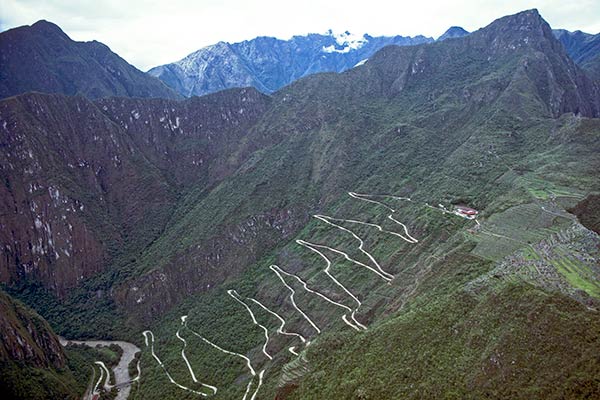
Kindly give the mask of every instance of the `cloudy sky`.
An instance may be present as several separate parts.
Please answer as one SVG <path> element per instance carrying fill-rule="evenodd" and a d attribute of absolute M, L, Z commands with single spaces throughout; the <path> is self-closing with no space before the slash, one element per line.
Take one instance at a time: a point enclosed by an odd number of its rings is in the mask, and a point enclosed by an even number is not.
<path fill-rule="evenodd" d="M 451 25 L 459 25 L 470 31 L 483 27 L 497 17 L 536 7 L 552 27 L 596 33 L 600 33 L 600 0 L 541 0 L 535 1 L 501 0 L 409 0 L 297 0 L 293 1 L 283 0 L 0 0 L 0 31 L 46 19 L 59 25 L 73 39 L 83 41 L 96 39 L 108 45 L 111 49 L 142 70 L 177 60 L 202 47 L 221 41 L 235 42 L 263 35 L 288 38 L 295 34 L 322 33 L 330 29 L 340 32 L 347 30 L 357 34 L 368 33 L 372 35 L 422 35 L 438 37 Z"/>

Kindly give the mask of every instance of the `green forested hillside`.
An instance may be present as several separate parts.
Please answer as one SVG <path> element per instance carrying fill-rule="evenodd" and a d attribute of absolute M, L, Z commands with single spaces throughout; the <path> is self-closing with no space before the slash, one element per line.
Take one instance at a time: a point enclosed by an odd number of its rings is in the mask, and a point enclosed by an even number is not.
<path fill-rule="evenodd" d="M 79 385 L 67 363 L 67 358 L 56 336 L 46 321 L 34 311 L 0 290 L 0 336 L 1 340 L 0 353 L 0 387 L 4 396 L 13 399 L 76 399 L 83 391 L 85 386 Z"/>
<path fill-rule="evenodd" d="M 241 398 L 252 376 L 241 361 L 202 342 L 194 332 L 230 350 L 250 357 L 254 370 L 265 369 L 265 379 L 258 398 L 482 398 L 573 398 L 597 396 L 598 349 L 598 299 L 597 235 L 585 230 L 592 245 L 574 252 L 566 233 L 579 223 L 564 210 L 598 189 L 598 120 L 577 115 L 596 116 L 597 88 L 582 75 L 569 77 L 568 69 L 576 69 L 553 40 L 546 25 L 532 12 L 498 21 L 464 39 L 427 46 L 384 49 L 363 66 L 341 75 L 318 75 L 304 79 L 274 95 L 278 101 L 256 129 L 285 134 L 279 143 L 258 153 L 229 178 L 194 205 L 148 252 L 148 267 L 156 268 L 174 252 L 195 252 L 190 247 L 222 225 L 252 227 L 252 215 L 278 208 L 308 223 L 236 277 L 230 275 L 221 288 L 188 299 L 152 325 L 156 350 L 176 381 L 198 390 L 179 354 L 183 343 L 174 335 L 177 330 L 189 341 L 187 352 L 199 381 L 220 387 L 216 398 Z M 298 280 L 286 275 L 287 282 L 296 292 L 294 300 L 322 332 L 320 336 L 290 301 L 290 292 L 270 267 L 273 263 L 305 280 L 309 287 L 351 308 L 354 301 L 323 272 L 327 261 L 295 240 L 301 240 L 339 250 L 365 265 L 375 265 L 358 247 L 359 242 L 348 232 L 313 217 L 313 213 L 344 220 L 335 222 L 363 239 L 368 252 L 393 278 L 391 282 L 332 251 L 320 248 L 332 264 L 331 273 L 362 302 L 355 319 L 369 328 L 359 334 L 341 318 L 349 312 L 303 290 Z M 146 373 L 139 394 L 189 398 L 197 396 L 173 385 L 164 388 L 165 373 L 146 351 L 142 359 Z M 248 299 L 252 298 L 283 315 L 288 330 L 314 339 L 310 346 L 276 333 L 278 320 Z M 264 333 L 240 304 L 226 294 L 226 289 L 236 289 L 271 335 L 267 349 L 276 355 L 272 361 L 263 353 Z M 528 275 L 518 269 L 516 253 L 530 247 L 548 270 L 531 267 Z M 441 211 L 439 204 L 450 210 L 453 204 L 467 204 L 481 211 L 476 223 Z M 355 221 L 374 223 L 389 231 L 403 233 L 403 228 L 389 219 L 388 214 L 404 224 L 417 244 Z M 561 255 L 545 253 L 546 239 L 554 237 L 573 266 L 562 268 Z M 366 197 L 386 205 L 362 201 L 347 192 L 410 197 L 411 201 L 386 197 Z M 572 79 L 579 80 L 584 91 L 567 95 Z M 516 269 L 495 276 L 502 262 L 512 263 Z M 552 86 L 565 90 L 560 100 L 551 91 Z M 307 348 L 298 359 L 287 350 Z M 525 34 L 511 28 L 525 23 Z M 253 393 L 259 380 L 255 375 L 249 394 Z M 187 328 L 181 325 L 180 315 L 187 315 Z M 174 267 L 166 263 L 165 275 Z"/>
<path fill-rule="evenodd" d="M 14 292 L 44 310 L 55 325 L 73 335 L 109 334 L 133 341 L 142 348 L 140 380 L 132 399 L 195 399 L 205 394 L 220 399 L 244 399 L 549 398 L 593 398 L 598 396 L 600 279 L 598 235 L 589 224 L 597 218 L 584 198 L 600 191 L 600 89 L 570 60 L 547 24 L 534 9 L 500 19 L 469 36 L 427 45 L 384 48 L 365 63 L 342 74 L 318 74 L 298 81 L 267 98 L 242 91 L 229 91 L 203 100 L 183 102 L 104 100 L 89 104 L 90 112 L 79 120 L 68 106 L 64 113 L 85 126 L 90 119 L 111 128 L 99 130 L 107 144 L 92 151 L 99 159 L 120 157 L 108 179 L 86 175 L 84 181 L 101 194 L 112 193 L 111 203 L 91 202 L 110 216 L 128 215 L 144 221 L 118 236 L 132 250 L 112 257 L 87 283 L 59 298 L 49 289 L 13 288 Z M 142 188 L 124 183 L 144 181 L 146 170 L 158 178 Z M 476 218 L 465 218 L 456 211 L 459 205 L 477 210 Z M 33 111 L 26 114 L 36 127 L 44 123 Z M 87 214 L 81 222 L 97 234 Z M 36 97 L 37 106 L 55 100 Z M 91 329 L 84 321 L 90 316 L 97 322 Z M 56 125 L 70 132 L 72 124 Z"/>

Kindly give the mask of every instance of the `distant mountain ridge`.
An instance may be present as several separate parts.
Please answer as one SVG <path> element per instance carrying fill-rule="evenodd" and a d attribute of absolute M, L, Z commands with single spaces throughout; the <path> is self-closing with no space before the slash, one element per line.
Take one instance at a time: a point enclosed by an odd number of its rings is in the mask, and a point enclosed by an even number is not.
<path fill-rule="evenodd" d="M 112 96 L 178 98 L 180 96 L 158 80 L 140 71 L 113 52 L 105 45 L 97 41 L 87 42 L 78 42 L 71 40 L 56 24 L 42 20 L 30 26 L 22 26 L 0 33 L 0 99 L 31 91 L 72 95 L 82 95 L 92 99 Z"/>
<path fill-rule="evenodd" d="M 562 43 L 573 60 L 577 63 L 583 63 L 600 55 L 600 34 L 596 34 L 596 35 L 583 32 L 578 30 L 573 32 L 562 29 L 553 29 L 554 36 Z"/>
<path fill-rule="evenodd" d="M 600 34 L 589 34 L 578 30 L 573 32 L 562 29 L 556 29 L 552 31 L 554 35 L 564 46 L 571 58 L 587 72 L 593 79 L 600 80 Z"/>
<path fill-rule="evenodd" d="M 471 33 L 461 27 L 453 26 L 436 39 L 420 35 L 414 37 L 394 36 L 388 37 L 359 36 L 346 32 L 335 35 L 331 30 L 324 34 L 310 34 L 303 36 L 295 36 L 288 40 L 283 40 L 270 37 L 261 37 L 237 43 L 222 42 L 197 50 L 179 61 L 151 68 L 148 72 L 185 97 L 202 95 L 230 88 L 252 86 L 264 93 L 272 93 L 300 78 L 311 74 L 323 72 L 341 72 L 362 64 L 377 51 L 388 45 L 409 46 L 463 37 Z M 593 79 L 600 79 L 600 35 L 591 35 L 580 31 L 572 32 L 560 30 L 553 30 L 554 35 L 565 47 L 570 57 L 579 65 L 586 70 Z"/>
<path fill-rule="evenodd" d="M 388 45 L 406 46 L 434 42 L 433 38 L 419 35 L 414 37 L 395 36 L 387 37 L 383 36 L 375 37 L 368 35 L 357 36 L 347 32 L 336 34 L 330 30 L 325 34 L 309 34 L 305 36 L 295 36 L 288 40 L 283 40 L 270 37 L 261 37 L 233 44 L 222 42 L 200 49 L 179 61 L 150 69 L 148 73 L 162 80 L 167 85 L 186 97 L 205 94 L 229 88 L 252 86 L 264 93 L 271 93 L 300 78 L 317 72 L 342 72 L 364 62 L 378 50 Z"/>

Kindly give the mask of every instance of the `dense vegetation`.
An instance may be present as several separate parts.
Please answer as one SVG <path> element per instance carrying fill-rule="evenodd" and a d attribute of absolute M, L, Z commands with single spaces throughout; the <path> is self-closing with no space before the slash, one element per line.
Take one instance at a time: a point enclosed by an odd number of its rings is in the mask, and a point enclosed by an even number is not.
<path fill-rule="evenodd" d="M 0 386 L 2 394 L 12 399 L 79 399 L 100 372 L 94 362 L 102 361 L 110 368 L 118 363 L 122 353 L 121 348 L 113 345 L 108 347 L 91 348 L 83 345 L 69 345 L 64 350 L 47 322 L 28 306 L 0 291 L 0 329 L 2 341 L 0 348 Z"/>
<path fill-rule="evenodd" d="M 273 95 L 231 152 L 216 163 L 222 172 L 218 178 L 169 187 L 173 175 L 143 147 L 144 139 L 129 145 L 145 155 L 139 165 L 161 165 L 152 170 L 174 194 L 149 214 L 157 216 L 156 224 L 139 224 L 131 253 L 121 253 L 107 269 L 59 301 L 46 290 L 29 284 L 13 288 L 13 293 L 35 305 L 61 332 L 71 335 L 114 335 L 134 341 L 141 347 L 142 379 L 132 394 L 133 399 L 195 398 L 199 395 L 173 385 L 144 342 L 141 332 L 151 328 L 155 337 L 154 350 L 175 382 L 199 391 L 182 356 L 183 338 L 187 340 L 186 353 L 198 380 L 218 387 L 217 399 L 241 398 L 252 378 L 244 361 L 203 342 L 198 334 L 229 351 L 248 356 L 256 371 L 265 370 L 265 381 L 257 397 L 318 398 L 592 398 L 598 395 L 600 323 L 596 304 L 600 277 L 597 265 L 599 237 L 565 212 L 591 193 L 600 192 L 597 172 L 600 168 L 600 100 L 597 89 L 569 59 L 535 10 L 501 19 L 469 36 L 424 46 L 383 49 L 362 66 L 341 74 L 320 74 L 300 80 Z M 324 332 L 319 336 L 293 307 L 288 290 L 269 266 L 276 264 L 344 304 L 351 304 L 346 295 L 325 276 L 325 260 L 297 243 L 298 239 L 332 247 L 365 264 L 372 263 L 348 229 L 364 239 L 364 247 L 393 278 L 389 281 L 330 250 L 325 250 L 333 274 L 363 301 L 356 317 L 369 328 L 359 334 L 342 321 L 342 309 L 306 292 L 297 281 L 290 280 L 298 303 Z M 243 307 L 226 293 L 228 289 L 258 300 L 285 316 L 287 329 L 311 338 L 310 346 L 277 334 L 278 320 L 260 308 L 251 306 L 256 318 L 269 329 L 271 361 L 263 353 L 264 334 Z M 403 232 L 387 215 L 401 221 L 419 242 L 399 238 L 353 220 L 376 224 L 389 231 Z M 468 205 L 480 211 L 477 222 L 443 211 L 439 205 L 450 211 L 454 205 Z M 349 192 L 402 195 L 412 200 L 377 197 L 379 204 L 350 197 Z M 337 228 L 313 217 L 315 213 L 341 219 Z M 591 205 L 578 207 L 581 222 L 590 219 Z M 74 360 L 82 367 L 88 359 L 76 355 Z M 294 358 L 288 346 L 295 346 L 301 355 Z"/>
<path fill-rule="evenodd" d="M 76 383 L 77 393 L 82 394 L 93 384 L 97 382 L 100 375 L 100 367 L 94 362 L 101 361 L 110 369 L 118 363 L 122 353 L 121 348 L 115 345 L 104 347 L 91 347 L 84 345 L 74 345 L 72 344 L 66 347 L 66 352 L 68 360 L 68 367 L 73 373 Z M 101 392 L 101 399 L 106 400 L 113 399 L 116 394 L 116 388 L 108 392 L 104 391 Z M 114 382 L 114 374 L 111 369 L 111 382 Z"/>
<path fill-rule="evenodd" d="M 294 133 L 252 160 L 217 190 L 200 199 L 147 253 L 153 266 L 202 237 L 213 223 L 237 224 L 263 207 L 293 208 L 299 202 L 307 212 L 385 224 L 385 210 L 350 198 L 345 192 L 409 194 L 413 203 L 389 203 L 420 241 L 415 247 L 365 228 L 345 225 L 367 240 L 367 247 L 384 267 L 398 276 L 389 287 L 334 257 L 336 277 L 348 284 L 365 305 L 360 318 L 374 324 L 366 334 L 356 334 L 340 322 L 340 310 L 300 291 L 296 298 L 327 333 L 307 349 L 304 364 L 285 354 L 285 341 L 275 334 L 276 321 L 257 309 L 256 316 L 271 329 L 274 348 L 283 349 L 271 364 L 260 355 L 261 333 L 243 310 L 224 293 L 228 287 L 279 308 L 295 331 L 311 333 L 290 307 L 285 290 L 267 266 L 274 263 L 305 278 L 315 288 L 329 290 L 321 272 L 323 261 L 295 244 L 294 238 L 323 243 L 361 257 L 352 238 L 313 219 L 285 244 L 222 287 L 190 299 L 163 317 L 154 331 L 163 361 L 178 381 L 194 386 L 179 354 L 181 343 L 174 335 L 181 315 L 189 315 L 189 326 L 223 346 L 248 355 L 254 362 L 267 368 L 267 379 L 260 396 L 266 398 L 286 394 L 294 398 L 445 398 L 580 397 L 597 395 L 598 360 L 585 351 L 600 346 L 597 334 L 598 316 L 559 291 L 513 273 L 509 279 L 487 280 L 483 288 L 469 283 L 491 271 L 497 263 L 514 252 L 570 227 L 573 220 L 544 212 L 572 206 L 588 192 L 600 189 L 592 171 L 598 168 L 598 121 L 566 115 L 553 119 L 551 108 L 539 101 L 530 76 L 514 70 L 520 58 L 509 54 L 492 66 L 477 52 L 468 52 L 454 40 L 451 51 L 466 51 L 448 61 L 443 44 L 413 49 L 384 49 L 365 66 L 341 75 L 318 75 L 297 82 L 275 96 L 289 100 L 261 126 Z M 249 375 L 229 357 L 211 350 L 188 334 L 190 359 L 201 381 L 219 386 L 218 398 L 237 398 L 243 393 Z M 387 68 L 419 58 L 425 61 L 424 70 L 445 65 L 423 80 L 407 81 L 399 93 L 381 93 L 372 76 L 386 81 Z M 482 210 L 481 227 L 426 208 L 423 204 L 468 204 Z M 142 359 L 145 377 L 139 392 L 151 397 L 166 377 L 145 351 Z M 191 398 L 195 396 L 170 385 L 159 392 L 166 397 Z M 233 375 L 211 373 L 217 367 Z M 574 348 L 569 359 L 560 354 Z M 597 280 L 599 271 L 585 279 Z M 535 372 L 541 364 L 547 373 Z"/>
<path fill-rule="evenodd" d="M 0 387 L 4 395 L 12 399 L 31 399 L 38 400 L 67 399 L 74 400 L 80 398 L 83 391 L 74 378 L 70 370 L 60 370 L 56 371 L 45 368 L 38 368 L 29 366 L 19 362 L 0 362 L 0 370 L 2 374 L 2 380 L 0 380 Z"/>
<path fill-rule="evenodd" d="M 419 307 L 392 318 L 359 338 L 339 334 L 324 338 L 315 347 L 308 350 L 311 372 L 290 398 L 368 399 L 395 398 L 420 399 L 424 398 L 469 399 L 492 398 L 531 399 L 597 398 L 600 394 L 599 384 L 600 368 L 596 356 L 600 350 L 600 320 L 582 305 L 556 294 L 549 294 L 530 286 L 510 284 L 498 287 L 492 291 L 476 296 L 466 293 L 432 299 Z"/>

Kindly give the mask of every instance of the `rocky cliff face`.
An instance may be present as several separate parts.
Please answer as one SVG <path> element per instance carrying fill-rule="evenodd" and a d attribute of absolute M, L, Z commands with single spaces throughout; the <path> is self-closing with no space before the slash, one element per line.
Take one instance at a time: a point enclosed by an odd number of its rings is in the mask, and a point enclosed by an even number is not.
<path fill-rule="evenodd" d="M 15 361 L 22 362 L 30 366 L 42 368 L 61 368 L 65 366 L 66 358 L 57 336 L 52 331 L 48 324 L 32 310 L 20 303 L 15 301 L 4 292 L 0 292 L 0 338 L 0 362 Z"/>
<path fill-rule="evenodd" d="M 129 134 L 137 147 L 150 162 L 169 177 L 172 182 L 181 187 L 189 187 L 199 184 L 210 185 L 228 175 L 238 166 L 238 162 L 229 157 L 238 151 L 241 158 L 245 148 L 255 148 L 261 144 L 258 138 L 251 142 L 247 142 L 251 128 L 270 104 L 270 98 L 251 88 L 233 90 L 180 102 L 165 100 L 151 100 L 116 98 L 99 100 L 97 104 L 111 121 Z"/>
<path fill-rule="evenodd" d="M 15 300 L 0 290 L 0 391 L 4 398 L 17 400 L 40 399 L 56 399 L 75 400 L 81 398 L 83 391 L 82 385 L 87 383 L 77 381 L 58 338 L 44 319 L 34 311 L 20 302 Z M 90 370 L 80 371 L 84 376 L 88 374 Z"/>
<path fill-rule="evenodd" d="M 40 21 L 32 25 L 20 27 L 0 33 L 0 98 L 11 96 L 31 91 L 72 95 L 81 95 L 92 98 L 116 96 L 179 98 L 177 94 L 156 79 L 138 70 L 114 53 L 104 44 L 97 42 L 74 42 L 58 26 L 46 21 Z"/>
<path fill-rule="evenodd" d="M 418 36 L 413 38 L 400 36 L 388 37 L 374 37 L 367 35 L 356 37 L 347 32 L 337 35 L 330 32 L 326 35 L 314 34 L 303 36 L 295 36 L 288 41 L 267 37 L 260 37 L 247 41 L 232 44 L 223 42 L 198 50 L 180 61 L 151 69 L 149 74 L 157 77 L 181 94 L 187 97 L 209 93 L 233 87 L 253 86 L 263 93 L 270 93 L 304 76 L 319 72 L 340 72 L 346 70 L 367 59 L 378 50 L 387 45 L 412 45 L 430 42 L 434 39 Z"/>
<path fill-rule="evenodd" d="M 131 168 L 126 155 L 131 149 L 116 128 L 108 123 L 96 107 L 85 98 L 31 94 L 4 100 L 0 104 L 2 150 L 0 154 L 2 180 L 2 216 L 1 225 L 2 255 L 0 266 L 3 283 L 31 279 L 43 282 L 45 286 L 61 294 L 82 280 L 102 270 L 107 256 L 106 245 L 112 241 L 118 241 L 119 231 L 107 218 L 112 198 L 126 189 L 119 181 L 132 181 L 126 170 Z"/>
<path fill-rule="evenodd" d="M 568 56 L 562 45 L 556 40 L 548 23 L 542 19 L 537 10 L 530 10 L 510 17 L 501 18 L 485 28 L 485 35 L 489 43 L 495 46 L 501 46 L 508 51 L 514 51 L 518 54 L 524 50 L 529 52 L 520 56 L 521 68 L 516 72 L 527 76 L 529 81 L 534 85 L 537 93 L 547 105 L 552 115 L 557 116 L 566 112 L 571 112 L 590 117 L 596 117 L 600 115 L 600 88 L 598 84 L 590 80 L 575 64 Z M 504 38 L 509 39 L 503 43 L 497 38 Z"/>
<path fill-rule="evenodd" d="M 249 129 L 268 105 L 268 99 L 254 90 L 242 90 L 181 102 L 162 100 L 146 101 L 114 98 L 94 103 L 84 98 L 55 95 L 29 94 L 0 101 L 0 154 L 2 179 L 0 208 L 1 240 L 0 279 L 6 284 L 32 279 L 62 295 L 85 279 L 104 269 L 109 261 L 125 253 L 138 251 L 157 237 L 170 215 L 178 192 L 196 185 L 213 185 L 236 168 L 251 148 L 260 145 L 260 138 L 247 144 L 245 138 Z"/>

